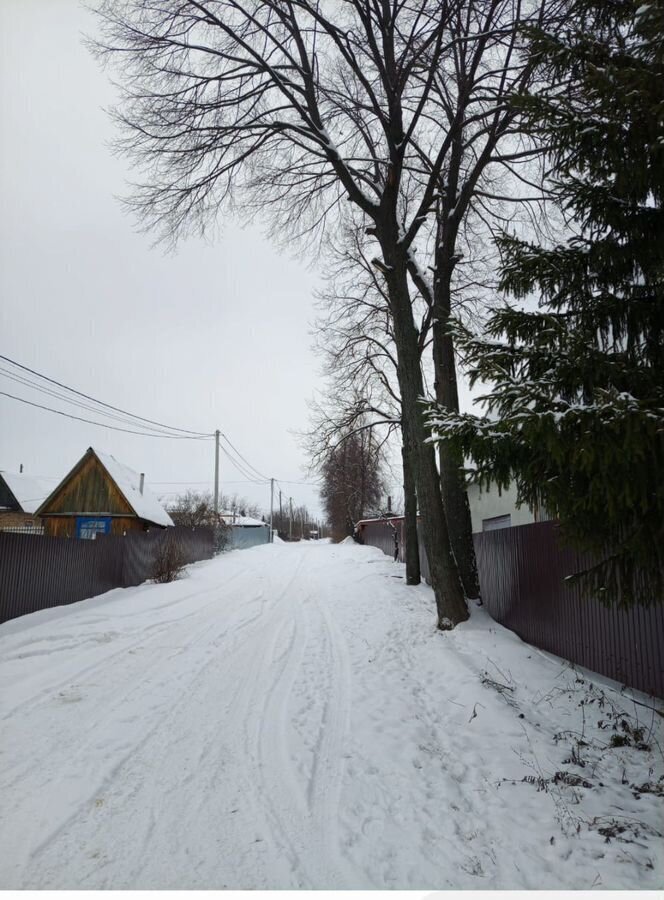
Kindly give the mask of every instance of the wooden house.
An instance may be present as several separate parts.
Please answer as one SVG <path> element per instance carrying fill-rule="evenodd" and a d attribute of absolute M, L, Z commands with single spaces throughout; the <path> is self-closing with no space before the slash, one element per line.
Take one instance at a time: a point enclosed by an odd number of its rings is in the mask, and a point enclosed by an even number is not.
<path fill-rule="evenodd" d="M 97 533 L 122 534 L 130 530 L 147 530 L 152 527 L 166 527 L 174 525 L 172 520 L 157 498 L 144 486 L 144 477 L 118 461 L 112 456 L 95 450 L 91 447 L 46 499 L 37 510 L 47 535 L 84 538 L 94 538 Z"/>
<path fill-rule="evenodd" d="M 39 519 L 35 514 L 40 504 L 44 501 L 50 490 L 44 483 L 33 477 L 20 473 L 1 471 L 0 476 L 0 530 L 38 530 L 40 525 Z"/>

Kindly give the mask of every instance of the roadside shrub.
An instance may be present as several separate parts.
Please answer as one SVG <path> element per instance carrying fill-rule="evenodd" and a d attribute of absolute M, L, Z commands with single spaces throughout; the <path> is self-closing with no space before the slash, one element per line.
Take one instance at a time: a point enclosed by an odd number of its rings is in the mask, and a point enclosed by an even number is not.
<path fill-rule="evenodd" d="M 157 548 L 152 571 L 152 580 L 156 583 L 170 583 L 179 577 L 185 566 L 185 556 L 179 541 L 175 535 L 171 533 L 170 529 L 165 529 Z"/>
<path fill-rule="evenodd" d="M 231 527 L 222 522 L 214 526 L 214 551 L 216 555 L 227 548 L 230 542 Z"/>

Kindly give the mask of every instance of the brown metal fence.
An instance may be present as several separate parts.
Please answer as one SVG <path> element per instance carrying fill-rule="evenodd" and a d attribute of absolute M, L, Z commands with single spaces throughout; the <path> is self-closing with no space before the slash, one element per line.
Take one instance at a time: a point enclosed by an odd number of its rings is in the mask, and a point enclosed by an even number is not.
<path fill-rule="evenodd" d="M 556 522 L 543 522 L 475 534 L 474 538 L 483 602 L 491 616 L 529 643 L 644 692 L 664 698 L 664 607 L 638 607 L 628 610 L 609 609 L 598 601 L 582 597 L 578 588 L 567 584 L 563 579 L 579 569 L 583 559 L 559 541 Z M 393 530 L 383 521 L 362 527 L 363 540 L 393 556 Z M 420 540 L 420 556 L 423 576 L 428 580 L 427 560 Z"/>
<path fill-rule="evenodd" d="M 80 601 L 115 588 L 138 585 L 151 577 L 159 544 L 168 537 L 177 539 L 186 564 L 212 557 L 214 552 L 214 533 L 212 528 L 196 528 L 177 527 L 143 532 L 128 532 L 125 536 L 99 535 L 93 541 L 34 535 L 0 532 L 0 622 L 39 610 Z"/>
<path fill-rule="evenodd" d="M 398 558 L 400 562 L 405 562 L 405 534 L 403 517 L 395 517 L 368 521 L 362 525 L 361 535 L 363 543 L 377 547 L 382 550 L 385 554 L 394 558 L 394 534 L 397 533 L 399 554 Z"/>

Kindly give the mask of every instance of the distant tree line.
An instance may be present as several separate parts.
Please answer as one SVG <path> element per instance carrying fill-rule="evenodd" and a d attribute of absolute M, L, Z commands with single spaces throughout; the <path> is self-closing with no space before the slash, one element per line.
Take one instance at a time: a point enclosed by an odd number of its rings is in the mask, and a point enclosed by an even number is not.
<path fill-rule="evenodd" d="M 328 528 L 326 523 L 322 522 L 309 511 L 305 505 L 293 505 L 291 513 L 290 504 L 283 504 L 281 512 L 278 508 L 273 511 L 273 530 L 277 531 L 278 535 L 282 540 L 291 541 L 307 540 L 320 537 L 327 536 Z"/>

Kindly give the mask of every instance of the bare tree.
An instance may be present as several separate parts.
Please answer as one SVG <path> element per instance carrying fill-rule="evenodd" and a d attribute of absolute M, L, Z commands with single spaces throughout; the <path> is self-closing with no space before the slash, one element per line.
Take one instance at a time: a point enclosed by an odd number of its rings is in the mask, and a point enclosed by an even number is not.
<path fill-rule="evenodd" d="M 309 540 L 313 531 L 315 534 L 320 532 L 319 522 L 304 505 L 294 505 L 291 510 L 290 504 L 280 510 L 276 509 L 273 514 L 273 526 L 282 540 Z"/>
<path fill-rule="evenodd" d="M 257 503 L 235 493 L 231 495 L 227 495 L 222 493 L 219 497 L 219 508 L 222 513 L 229 513 L 233 515 L 245 516 L 257 519 L 261 519 L 262 515 L 261 506 Z"/>
<path fill-rule="evenodd" d="M 400 442 L 406 540 L 406 583 L 417 586 L 421 579 L 420 571 L 416 489 L 407 448 L 403 438 L 403 412 L 399 390 L 397 353 L 393 339 L 388 298 L 384 290 L 382 280 L 366 254 L 364 235 L 357 229 L 345 229 L 339 240 L 332 242 L 331 262 L 326 265 L 327 288 L 319 294 L 323 314 L 318 320 L 318 349 L 324 360 L 328 387 L 321 400 L 312 405 L 313 421 L 308 443 L 314 462 L 329 453 L 339 442 L 342 435 L 357 434 L 368 428 L 381 446 L 397 434 Z"/>
<path fill-rule="evenodd" d="M 353 534 L 355 524 L 366 516 L 378 511 L 383 491 L 380 449 L 372 442 L 371 431 L 350 432 L 342 436 L 337 445 L 326 454 L 320 469 L 322 477 L 321 495 L 327 520 L 334 540 L 338 541 Z"/>
<path fill-rule="evenodd" d="M 497 143 L 511 137 L 513 115 L 504 98 L 529 75 L 517 55 L 517 30 L 527 16 L 521 0 L 316 0 L 102 0 L 98 11 L 104 33 L 96 49 L 114 58 L 122 73 L 123 94 L 117 118 L 126 133 L 121 145 L 143 169 L 143 183 L 136 187 L 130 204 L 146 226 L 171 241 L 190 229 L 205 230 L 224 204 L 245 218 L 259 211 L 268 217 L 275 235 L 319 236 L 329 220 L 344 217 L 349 202 L 376 243 L 375 265 L 383 277 L 398 358 L 398 376 L 408 452 L 412 461 L 440 627 L 449 629 L 468 615 L 444 511 L 434 451 L 425 428 L 420 401 L 424 391 L 412 295 L 419 293 L 429 306 L 431 320 L 444 328 L 447 303 L 437 280 L 440 268 L 445 285 L 455 254 L 438 252 L 438 245 L 454 246 L 446 229 L 458 230 L 465 206 L 489 180 L 492 164 L 508 165 L 528 150 L 512 148 L 499 160 Z M 433 281 L 415 257 L 415 240 L 425 245 L 433 262 Z M 441 360 L 441 377 L 452 377 L 451 365 Z M 455 199 L 445 219 L 446 191 Z M 462 171 L 454 162 L 461 153 L 465 161 Z"/>
<path fill-rule="evenodd" d="M 193 527 L 204 525 L 215 526 L 221 523 L 231 514 L 260 518 L 261 513 L 259 505 L 236 494 L 231 495 L 219 494 L 219 511 L 215 512 L 213 495 L 209 492 L 200 492 L 189 490 L 179 495 L 168 504 L 168 511 L 175 524 Z"/>
<path fill-rule="evenodd" d="M 208 527 L 214 529 L 215 545 L 215 552 L 219 552 L 228 546 L 230 539 L 230 528 L 233 520 L 237 517 L 261 518 L 260 506 L 236 494 L 231 495 L 219 494 L 218 512 L 216 511 L 212 493 L 189 490 L 175 498 L 168 506 L 169 513 L 175 524 L 188 527 Z"/>
<path fill-rule="evenodd" d="M 175 498 L 168 506 L 168 511 L 174 523 L 181 526 L 192 527 L 217 525 L 221 519 L 214 509 L 214 502 L 211 494 L 198 492 L 189 490 Z"/>

